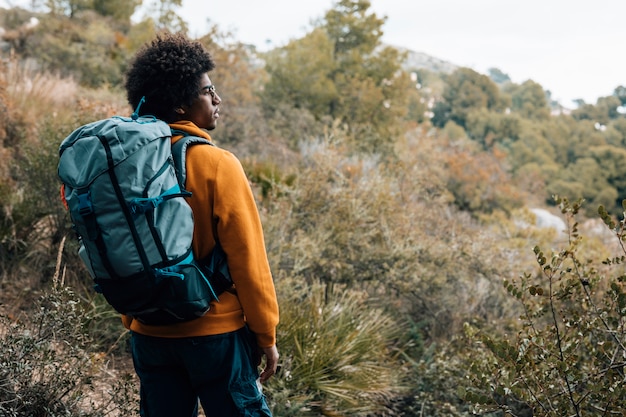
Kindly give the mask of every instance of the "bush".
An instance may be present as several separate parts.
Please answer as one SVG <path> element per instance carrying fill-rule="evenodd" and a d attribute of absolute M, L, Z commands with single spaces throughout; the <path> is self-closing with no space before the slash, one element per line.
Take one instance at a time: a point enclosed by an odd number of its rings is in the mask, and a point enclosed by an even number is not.
<path fill-rule="evenodd" d="M 599 210 L 605 222 L 617 235 L 623 255 L 600 262 L 596 259 L 584 259 L 586 254 L 575 218 L 582 204 L 560 199 L 558 203 L 569 224 L 568 245 L 563 249 L 549 253 L 536 246 L 534 251 L 539 268 L 536 274 L 525 274 L 516 281 L 503 281 L 507 290 L 522 306 L 521 324 L 508 335 L 495 332 L 481 331 L 468 324 L 466 328 L 467 341 L 473 347 L 465 359 L 466 378 L 471 384 L 459 390 L 459 395 L 473 405 L 475 413 L 485 413 L 499 410 L 510 416 L 549 416 L 622 415 L 626 388 L 623 383 L 626 352 L 626 303 L 625 278 L 622 265 L 626 257 L 626 249 L 623 244 L 626 224 L 624 219 L 617 228 L 604 209 Z"/>
<path fill-rule="evenodd" d="M 88 309 L 71 289 L 62 286 L 62 280 L 55 278 L 52 285 L 32 308 L 31 316 L 25 316 L 20 320 L 16 320 L 7 315 L 0 315 L 0 340 L 3 347 L 0 351 L 0 417 L 35 416 L 57 417 L 86 416 L 101 417 L 108 416 L 127 416 L 136 411 L 135 380 L 128 374 L 119 376 L 113 371 L 107 370 L 103 353 L 93 350 L 93 340 L 86 330 L 85 324 L 89 318 Z"/>
<path fill-rule="evenodd" d="M 467 407 L 455 394 L 456 380 L 445 380 L 443 369 L 446 363 L 458 362 L 457 351 L 446 343 L 461 332 L 465 321 L 486 325 L 510 313 L 505 291 L 499 283 L 516 267 L 530 259 L 518 255 L 519 246 L 526 245 L 530 233 L 515 227 L 511 220 L 509 229 L 498 230 L 492 223 L 508 221 L 493 214 L 490 225 L 480 224 L 468 214 L 459 213 L 449 204 L 451 199 L 445 188 L 446 176 L 441 141 L 415 133 L 408 137 L 397 160 L 387 161 L 375 156 L 357 157 L 341 144 L 341 131 L 331 131 L 325 141 L 302 144 L 302 160 L 294 183 L 283 180 L 284 175 L 274 172 L 257 185 L 263 192 L 262 213 L 269 258 L 280 295 L 281 319 L 278 342 L 283 356 L 294 357 L 300 373 L 296 379 L 272 387 L 275 404 L 291 404 L 276 415 L 322 412 L 319 404 L 325 404 L 329 413 L 344 409 L 329 409 L 327 397 L 313 388 L 325 383 L 326 374 L 310 372 L 303 378 L 301 367 L 326 364 L 326 353 L 305 351 L 322 345 L 339 363 L 345 353 L 339 354 L 329 333 L 337 331 L 340 322 L 324 319 L 325 309 L 338 308 L 356 323 L 369 321 L 372 306 L 377 306 L 394 319 L 399 332 L 388 338 L 386 346 L 402 351 L 402 359 L 415 363 L 414 367 L 406 366 L 394 356 L 395 350 L 380 355 L 375 364 L 387 361 L 408 389 L 402 391 L 390 385 L 386 406 L 397 414 L 411 416 L 422 408 L 450 416 L 454 406 L 462 413 Z M 322 285 L 324 295 L 296 295 Z M 359 293 L 361 308 L 353 307 L 352 291 Z M 310 333 L 293 336 L 299 326 Z M 439 357 L 433 352 L 448 351 L 447 357 Z M 359 413 L 345 403 L 346 412 Z"/>
<path fill-rule="evenodd" d="M 82 124 L 120 112 L 119 98 L 108 93 L 95 91 L 81 92 L 78 86 L 70 80 L 38 72 L 11 62 L 0 78 L 0 82 L 7 85 L 4 98 L 8 104 L 7 133 L 5 152 L 9 157 L 0 173 L 3 184 L 0 188 L 0 283 L 1 289 L 0 300 L 11 300 L 10 306 L 16 310 L 33 302 L 41 294 L 37 291 L 52 275 L 54 269 L 55 249 L 64 236 L 73 236 L 68 215 L 60 200 L 60 182 L 57 177 L 58 147 L 65 136 Z M 80 266 L 77 257 L 68 257 L 68 282 L 84 285 L 85 270 Z M 67 244 L 71 251 L 78 249 L 73 241 Z M 74 94 L 78 91 L 81 98 L 77 101 Z"/>
<path fill-rule="evenodd" d="M 281 283 L 280 298 L 282 322 L 279 328 L 278 340 L 280 344 L 282 369 L 277 377 L 270 380 L 269 391 L 276 417 L 330 415 L 357 416 L 386 415 L 390 410 L 391 401 L 403 392 L 402 380 L 405 373 L 393 344 L 398 337 L 401 329 L 398 323 L 381 309 L 374 306 L 363 293 L 345 291 L 340 295 L 328 295 L 325 286 L 318 284 L 310 286 L 298 280 L 283 279 Z"/>

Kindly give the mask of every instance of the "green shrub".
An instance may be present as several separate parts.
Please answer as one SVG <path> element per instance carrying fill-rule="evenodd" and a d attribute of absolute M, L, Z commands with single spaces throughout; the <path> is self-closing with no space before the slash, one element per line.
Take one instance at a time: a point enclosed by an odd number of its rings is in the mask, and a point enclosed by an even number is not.
<path fill-rule="evenodd" d="M 325 286 L 319 284 L 310 286 L 294 279 L 281 280 L 280 300 L 282 321 L 278 333 L 282 369 L 277 377 L 270 380 L 269 389 L 276 417 L 333 415 L 356 416 L 384 415 L 389 409 L 392 400 L 402 394 L 404 390 L 402 383 L 405 373 L 393 344 L 398 337 L 401 326 L 381 309 L 374 306 L 365 294 L 346 290 L 340 295 L 327 295 Z"/>
<path fill-rule="evenodd" d="M 84 416 L 102 417 L 107 416 L 128 416 L 135 412 L 137 404 L 135 382 L 129 374 L 119 375 L 114 371 L 107 370 L 103 353 L 94 350 L 94 341 L 86 330 L 86 324 L 89 319 L 89 309 L 70 288 L 63 286 L 58 267 L 53 284 L 31 308 L 28 314 L 24 314 L 17 320 L 7 315 L 0 315 L 0 339 L 2 347 L 0 351 L 0 415 L 4 417 L 31 416 L 61 417 Z"/>
<path fill-rule="evenodd" d="M 476 413 L 484 413 L 500 410 L 509 416 L 546 416 L 623 415 L 623 401 L 626 396 L 625 375 L 624 371 L 626 354 L 626 303 L 625 278 L 622 265 L 626 257 L 626 249 L 623 244 L 626 224 L 623 219 L 617 228 L 605 210 L 600 210 L 603 219 L 617 235 L 623 255 L 602 261 L 593 258 L 585 259 L 588 253 L 583 250 L 583 237 L 579 232 L 575 218 L 582 204 L 559 198 L 558 203 L 569 224 L 569 237 L 566 248 L 548 253 L 536 246 L 534 251 L 539 268 L 536 274 L 525 274 L 517 280 L 503 281 L 507 290 L 523 307 L 519 325 L 508 334 L 478 329 L 468 324 L 466 328 L 467 341 L 472 347 L 465 357 L 466 378 L 470 385 L 459 389 L 459 396 L 472 404 Z"/>

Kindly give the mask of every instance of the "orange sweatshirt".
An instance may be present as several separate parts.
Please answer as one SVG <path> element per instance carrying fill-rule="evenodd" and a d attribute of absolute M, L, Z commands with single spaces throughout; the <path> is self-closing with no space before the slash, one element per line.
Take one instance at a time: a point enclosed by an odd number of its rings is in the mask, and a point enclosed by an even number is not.
<path fill-rule="evenodd" d="M 187 148 L 186 165 L 186 189 L 193 194 L 188 200 L 194 215 L 193 251 L 198 259 L 207 256 L 214 247 L 216 235 L 226 253 L 230 272 L 235 285 L 236 294 L 225 292 L 219 296 L 219 302 L 213 302 L 210 309 L 205 316 L 188 322 L 163 326 L 152 326 L 143 324 L 126 316 L 122 316 L 123 324 L 131 330 L 141 334 L 162 337 L 187 337 L 219 334 L 239 330 L 246 322 L 256 335 L 259 347 L 270 347 L 276 343 L 276 328 L 279 318 L 277 299 L 266 253 L 262 228 L 255 201 L 248 181 L 239 160 L 230 152 L 213 146 L 195 145 Z M 210 136 L 190 122 L 181 122 L 171 125 L 172 129 L 180 130 L 210 140 Z M 171 142 L 179 140 L 181 136 L 175 136 Z"/>

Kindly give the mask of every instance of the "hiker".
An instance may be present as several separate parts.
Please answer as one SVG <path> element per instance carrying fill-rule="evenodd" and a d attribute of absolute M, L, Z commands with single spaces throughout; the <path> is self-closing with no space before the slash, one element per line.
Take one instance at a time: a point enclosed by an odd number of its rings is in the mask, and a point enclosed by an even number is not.
<path fill-rule="evenodd" d="M 276 346 L 276 328 L 279 317 L 277 300 L 266 252 L 262 228 L 254 197 L 240 162 L 232 153 L 214 146 L 199 144 L 187 148 L 185 188 L 193 195 L 187 199 L 193 211 L 194 225 L 192 247 L 197 260 L 206 257 L 218 242 L 224 250 L 234 286 L 220 295 L 204 316 L 190 321 L 166 325 L 149 325 L 122 315 L 123 324 L 131 331 L 132 355 L 136 372 L 140 380 L 140 415 L 147 417 L 189 417 L 198 415 L 198 399 L 208 417 L 247 416 L 272 416 L 261 390 L 261 384 L 275 374 L 279 355 Z M 174 143 L 186 134 L 212 140 L 207 132 L 215 129 L 219 118 L 219 107 L 222 101 L 208 73 L 216 67 L 213 58 L 199 42 L 190 40 L 182 34 L 162 33 L 137 52 L 127 72 L 125 85 L 129 104 L 142 115 L 151 115 L 168 123 L 172 129 Z M 260 376 L 258 368 L 263 355 L 266 360 Z"/>

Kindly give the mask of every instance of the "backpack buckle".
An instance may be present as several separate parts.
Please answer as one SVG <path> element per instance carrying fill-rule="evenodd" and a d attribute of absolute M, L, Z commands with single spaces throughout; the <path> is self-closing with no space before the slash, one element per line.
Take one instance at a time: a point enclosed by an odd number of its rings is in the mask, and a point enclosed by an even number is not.
<path fill-rule="evenodd" d="M 89 216 L 94 213 L 93 206 L 91 200 L 90 190 L 88 192 L 77 195 L 79 201 L 78 208 L 79 214 L 83 217 Z"/>

